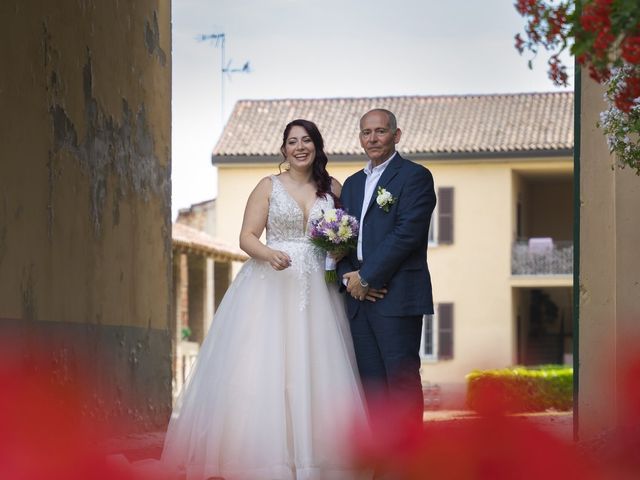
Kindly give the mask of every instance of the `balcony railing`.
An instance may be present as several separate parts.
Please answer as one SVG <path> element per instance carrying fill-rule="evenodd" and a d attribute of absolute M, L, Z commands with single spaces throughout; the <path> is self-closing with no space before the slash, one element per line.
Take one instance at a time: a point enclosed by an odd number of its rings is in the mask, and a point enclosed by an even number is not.
<path fill-rule="evenodd" d="M 569 241 L 554 241 L 549 238 L 531 238 L 531 239 L 514 243 L 512 250 L 512 275 L 569 275 L 573 273 L 573 242 Z"/>
<path fill-rule="evenodd" d="M 177 342 L 176 355 L 176 371 L 173 380 L 173 393 L 174 403 L 182 390 L 190 373 L 199 352 L 199 346 L 198 342 L 182 341 Z"/>

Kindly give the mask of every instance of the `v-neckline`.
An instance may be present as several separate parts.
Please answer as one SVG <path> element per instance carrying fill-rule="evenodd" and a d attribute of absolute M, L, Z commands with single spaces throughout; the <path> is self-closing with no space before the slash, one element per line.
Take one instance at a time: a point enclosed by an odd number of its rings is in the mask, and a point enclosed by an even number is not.
<path fill-rule="evenodd" d="M 306 232 L 309 219 L 311 213 L 317 202 L 319 198 L 317 194 L 309 210 L 308 214 L 306 214 L 305 210 L 293 196 L 288 190 L 285 185 L 279 177 L 275 175 L 274 176 L 280 184 L 287 196 L 291 199 L 294 204 L 303 215 L 303 221 L 304 231 Z"/>

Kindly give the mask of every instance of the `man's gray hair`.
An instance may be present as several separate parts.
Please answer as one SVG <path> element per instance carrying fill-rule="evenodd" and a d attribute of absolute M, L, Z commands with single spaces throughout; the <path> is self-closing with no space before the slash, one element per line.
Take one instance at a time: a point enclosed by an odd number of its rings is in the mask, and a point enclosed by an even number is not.
<path fill-rule="evenodd" d="M 380 108 L 376 108 L 371 110 L 366 113 L 361 117 L 360 122 L 361 123 L 363 118 L 369 114 L 374 112 L 378 112 L 383 113 L 387 116 L 390 130 L 395 133 L 397 129 L 397 120 L 395 114 L 390 111 L 386 109 Z"/>

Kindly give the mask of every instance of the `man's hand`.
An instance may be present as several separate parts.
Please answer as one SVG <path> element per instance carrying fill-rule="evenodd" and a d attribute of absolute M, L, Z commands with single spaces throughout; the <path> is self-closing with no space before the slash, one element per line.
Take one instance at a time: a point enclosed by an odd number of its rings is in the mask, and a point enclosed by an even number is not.
<path fill-rule="evenodd" d="M 342 260 L 346 255 L 346 253 L 345 252 L 341 253 L 328 252 L 329 257 L 333 258 L 336 263 Z"/>
<path fill-rule="evenodd" d="M 360 278 L 359 271 L 354 271 L 343 274 L 343 279 L 347 281 L 346 289 L 348 293 L 354 298 L 361 301 L 365 300 L 367 294 L 370 289 L 369 287 L 363 287 L 360 283 Z"/>

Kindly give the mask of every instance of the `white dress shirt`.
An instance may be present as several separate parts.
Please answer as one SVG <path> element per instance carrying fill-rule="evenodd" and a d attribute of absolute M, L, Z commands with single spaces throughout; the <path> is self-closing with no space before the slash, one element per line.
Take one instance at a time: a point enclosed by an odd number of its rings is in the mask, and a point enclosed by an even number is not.
<path fill-rule="evenodd" d="M 394 152 L 393 155 L 381 164 L 373 168 L 371 160 L 370 159 L 363 171 L 367 176 L 360 220 L 360 226 L 357 247 L 357 256 L 359 261 L 363 262 L 362 245 L 362 240 L 363 222 L 366 211 L 376 188 L 376 186 L 382 174 L 390 162 L 398 152 Z"/>

